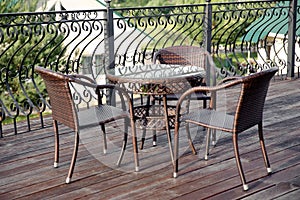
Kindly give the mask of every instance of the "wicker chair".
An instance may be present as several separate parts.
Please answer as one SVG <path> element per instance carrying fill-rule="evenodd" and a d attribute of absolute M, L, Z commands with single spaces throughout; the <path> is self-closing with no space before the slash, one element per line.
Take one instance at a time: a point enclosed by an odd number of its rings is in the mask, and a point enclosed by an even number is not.
<path fill-rule="evenodd" d="M 64 75 L 58 72 L 56 72 L 40 67 L 35 67 L 35 71 L 41 76 L 45 83 L 50 100 L 52 114 L 55 139 L 55 146 L 54 167 L 58 167 L 59 155 L 59 146 L 58 123 L 59 122 L 67 126 L 75 131 L 75 140 L 73 154 L 68 174 L 66 179 L 66 183 L 70 183 L 74 169 L 77 156 L 79 141 L 79 137 L 80 131 L 83 135 L 83 129 L 100 126 L 103 132 L 104 152 L 105 154 L 107 148 L 106 139 L 105 124 L 120 119 L 124 119 L 125 124 L 125 128 L 121 153 L 117 162 L 117 166 L 120 164 L 126 148 L 129 119 L 130 121 L 129 114 L 125 109 L 125 103 L 123 98 L 123 109 L 112 106 L 106 104 L 102 104 L 103 90 L 112 90 L 120 92 L 128 103 L 130 112 L 132 112 L 132 104 L 130 98 L 126 92 L 114 85 L 96 85 L 92 79 L 83 75 Z M 98 102 L 98 106 L 90 106 L 89 109 L 76 109 L 74 101 L 71 93 L 70 84 L 77 84 L 83 86 L 86 91 L 95 92 Z M 131 119 L 131 126 L 134 126 L 134 123 Z"/>
<path fill-rule="evenodd" d="M 195 46 L 170 46 L 172 47 L 167 47 L 159 50 L 154 54 L 153 63 L 155 63 L 158 61 L 162 64 L 186 65 L 190 65 L 197 66 L 204 68 L 206 71 L 207 67 L 207 61 L 206 59 L 207 53 L 203 48 Z M 203 107 L 206 108 L 207 106 L 207 101 L 211 98 L 204 92 L 195 92 L 190 96 L 190 100 L 202 100 L 203 102 Z M 167 100 L 170 101 L 177 101 L 181 95 L 182 94 L 168 94 L 167 96 Z M 206 84 L 205 79 L 201 79 L 196 83 L 191 83 L 191 87 L 199 86 L 200 85 L 205 86 Z M 211 67 L 211 72 L 214 73 L 214 69 L 215 68 Z"/>
<path fill-rule="evenodd" d="M 153 58 L 153 62 L 155 65 L 158 61 L 161 64 L 185 65 L 189 65 L 203 67 L 206 71 L 209 60 L 207 56 L 208 56 L 208 52 L 203 49 L 203 48 L 195 46 L 172 46 L 170 47 L 162 48 L 155 53 Z M 190 100 L 203 100 L 203 108 L 207 108 L 207 101 L 210 100 L 210 96 L 207 95 L 206 92 L 196 92 L 190 95 Z M 166 96 L 167 101 L 170 103 L 171 101 L 176 102 L 182 94 L 177 94 L 173 93 Z M 161 96 L 156 96 L 150 100 L 149 95 L 147 99 L 147 104 L 155 104 L 155 101 L 159 101 L 159 104 L 161 104 L 162 98 Z M 200 85 L 204 86 L 206 85 L 205 78 L 197 80 L 197 82 L 191 83 L 191 87 L 195 87 Z M 140 147 L 142 149 L 144 144 L 145 136 L 146 132 L 144 130 Z M 156 134 L 154 130 L 153 137 L 153 146 L 157 145 L 156 144 Z M 212 75 L 215 73 L 213 64 L 211 65 L 210 72 Z M 193 143 L 190 143 L 193 150 L 194 148 Z"/>
<path fill-rule="evenodd" d="M 238 142 L 238 135 L 242 132 L 258 124 L 258 132 L 261 148 L 267 171 L 270 175 L 271 170 L 264 142 L 263 133 L 263 110 L 266 96 L 270 81 L 278 69 L 276 68 L 272 68 L 244 77 L 237 77 L 225 78 L 220 85 L 213 87 L 195 87 L 185 92 L 180 98 L 176 106 L 176 113 L 180 113 L 181 106 L 187 96 L 195 92 L 210 92 L 212 97 L 209 108 L 207 109 L 198 109 L 182 116 L 176 115 L 175 129 L 174 170 L 173 176 L 177 177 L 178 170 L 179 140 L 179 130 L 180 122 L 192 123 L 200 126 L 207 127 L 206 146 L 205 159 L 208 158 L 211 133 L 211 129 L 215 130 L 219 130 L 232 133 L 233 146 L 238 170 L 244 190 L 248 190 L 248 186 L 246 183 L 245 176 L 242 167 L 239 153 Z M 226 110 L 221 111 L 213 109 L 214 107 L 214 98 L 222 91 L 233 89 L 234 87 L 237 92 L 236 106 L 232 110 L 232 102 L 229 102 L 230 112 Z"/>

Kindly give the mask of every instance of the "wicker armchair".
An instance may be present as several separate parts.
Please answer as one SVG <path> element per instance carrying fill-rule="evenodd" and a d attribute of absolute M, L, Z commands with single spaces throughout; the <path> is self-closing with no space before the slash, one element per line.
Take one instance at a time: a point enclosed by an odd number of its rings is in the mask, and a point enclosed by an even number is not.
<path fill-rule="evenodd" d="M 212 92 L 212 100 L 210 101 L 210 105 L 208 109 L 197 109 L 183 116 L 176 115 L 175 129 L 174 170 L 173 176 L 177 177 L 178 170 L 179 140 L 179 130 L 180 122 L 192 123 L 200 126 L 207 127 L 206 146 L 205 159 L 208 158 L 211 133 L 211 129 L 232 133 L 233 146 L 238 170 L 244 190 L 248 190 L 248 187 L 242 167 L 239 153 L 238 142 L 238 135 L 242 132 L 258 124 L 258 134 L 265 164 L 268 173 L 271 173 L 270 165 L 266 151 L 263 135 L 263 110 L 266 96 L 270 81 L 278 69 L 276 68 L 272 68 L 244 77 L 232 77 L 223 80 L 222 84 L 214 87 L 195 87 L 185 92 L 180 98 L 176 106 L 176 113 L 180 113 L 181 106 L 187 96 L 195 92 Z M 233 89 L 231 88 L 235 88 L 237 98 L 236 105 L 232 110 L 232 102 L 229 102 L 230 112 L 227 109 L 219 111 L 214 109 L 214 99 L 221 91 Z"/>
<path fill-rule="evenodd" d="M 158 62 L 161 64 L 185 65 L 199 66 L 207 70 L 207 65 L 211 63 L 210 71 L 211 75 L 214 75 L 215 69 L 212 62 L 209 58 L 208 52 L 203 49 L 203 48 L 195 46 L 173 46 L 167 47 L 159 50 L 154 54 L 153 61 L 154 65 Z M 203 100 L 203 108 L 207 108 L 207 101 L 210 100 L 210 96 L 205 93 L 207 92 L 196 92 L 190 95 L 189 100 Z M 170 103 L 171 101 L 176 102 L 182 94 L 176 94 L 174 93 L 166 95 L 166 100 Z M 156 96 L 152 99 L 149 95 L 147 99 L 147 104 L 155 104 L 155 101 L 159 101 L 159 104 L 161 104 L 162 98 L 161 96 Z M 201 78 L 196 82 L 190 83 L 192 88 L 200 85 L 205 86 L 206 84 L 205 78 Z M 144 130 L 140 147 L 142 149 L 144 144 L 145 136 L 146 132 Z M 153 145 L 156 146 L 156 134 L 154 130 L 153 137 Z M 192 142 L 190 142 L 192 150 L 196 153 L 193 146 Z"/>
<path fill-rule="evenodd" d="M 190 65 L 197 66 L 204 68 L 206 71 L 207 67 L 207 53 L 203 48 L 195 46 L 170 46 L 172 47 L 167 47 L 159 50 L 154 54 L 153 63 L 155 63 L 158 61 L 162 64 L 186 65 Z M 206 108 L 207 106 L 207 100 L 211 99 L 210 98 L 206 93 L 207 92 L 203 92 L 199 91 L 201 92 L 196 92 L 191 95 L 189 99 L 192 100 L 202 100 L 203 102 L 203 107 Z M 181 95 L 182 94 L 168 94 L 167 96 L 167 100 L 170 101 L 177 101 Z M 191 83 L 191 87 L 200 86 L 200 85 L 205 86 L 206 84 L 205 79 L 201 79 L 196 83 Z M 211 72 L 214 73 L 214 67 L 211 67 Z"/>
<path fill-rule="evenodd" d="M 80 131 L 83 135 L 83 129 L 100 126 L 104 136 L 103 141 L 104 153 L 106 153 L 107 146 L 106 141 L 106 137 L 105 124 L 120 119 L 124 119 L 125 127 L 123 141 L 119 158 L 116 165 L 120 164 L 126 148 L 129 121 L 130 119 L 128 111 L 125 110 L 125 105 L 124 99 L 127 101 L 130 112 L 132 112 L 132 104 L 130 98 L 126 92 L 114 85 L 98 85 L 91 79 L 83 75 L 66 75 L 40 67 L 35 67 L 35 71 L 41 76 L 45 83 L 50 100 L 52 114 L 55 139 L 55 146 L 54 167 L 58 167 L 59 155 L 59 146 L 58 123 L 59 122 L 75 131 L 75 140 L 73 154 L 68 174 L 66 179 L 66 183 L 70 183 L 74 169 L 78 150 Z M 77 109 L 75 106 L 74 100 L 71 93 L 70 84 L 77 84 L 92 92 L 96 92 L 95 95 L 98 99 L 98 106 L 91 106 L 87 109 Z M 112 90 L 120 92 L 124 98 L 122 104 L 124 109 L 119 108 L 105 104 L 102 104 L 103 90 Z M 134 126 L 134 122 L 131 120 L 131 126 Z"/>

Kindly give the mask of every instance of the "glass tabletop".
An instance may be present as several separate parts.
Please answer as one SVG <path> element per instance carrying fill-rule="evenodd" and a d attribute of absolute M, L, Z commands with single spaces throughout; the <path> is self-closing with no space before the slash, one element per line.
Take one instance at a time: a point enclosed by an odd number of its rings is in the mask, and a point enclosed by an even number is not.
<path fill-rule="evenodd" d="M 111 83 L 119 85 L 127 90 L 136 94 L 141 94 L 162 95 L 167 94 L 178 93 L 186 90 L 196 85 L 200 85 L 202 81 L 206 74 L 204 68 L 196 66 L 190 66 L 159 64 L 147 64 L 145 65 L 141 65 L 129 66 L 108 70 L 106 74 L 107 78 Z"/>
<path fill-rule="evenodd" d="M 175 79 L 179 79 L 193 77 L 198 76 L 205 77 L 205 71 L 202 67 L 196 66 L 188 66 L 190 65 L 185 66 L 177 65 L 155 64 L 147 64 L 145 65 L 126 66 L 124 67 L 111 69 L 107 71 L 108 79 L 113 78 L 124 79 L 124 82 L 128 82 L 128 79 L 137 82 L 139 81 L 144 82 L 155 82 L 160 80 Z"/>

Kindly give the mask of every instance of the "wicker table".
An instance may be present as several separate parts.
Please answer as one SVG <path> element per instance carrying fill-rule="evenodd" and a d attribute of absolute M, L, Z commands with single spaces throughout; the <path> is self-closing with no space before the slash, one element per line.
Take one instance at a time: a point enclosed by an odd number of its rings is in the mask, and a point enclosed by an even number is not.
<path fill-rule="evenodd" d="M 137 65 L 111 69 L 107 71 L 107 77 L 109 81 L 126 89 L 129 93 L 142 95 L 153 96 L 159 95 L 162 96 L 163 105 L 149 105 L 149 104 L 134 106 L 134 116 L 130 116 L 136 120 L 136 127 L 141 127 L 145 129 L 150 129 L 155 130 L 162 129 L 166 129 L 172 160 L 173 162 L 173 154 L 171 142 L 170 129 L 174 127 L 175 107 L 167 104 L 166 94 L 173 94 L 181 93 L 192 87 L 202 81 L 205 76 L 205 71 L 203 68 L 196 66 L 184 66 L 160 64 L 150 64 L 148 65 Z"/>

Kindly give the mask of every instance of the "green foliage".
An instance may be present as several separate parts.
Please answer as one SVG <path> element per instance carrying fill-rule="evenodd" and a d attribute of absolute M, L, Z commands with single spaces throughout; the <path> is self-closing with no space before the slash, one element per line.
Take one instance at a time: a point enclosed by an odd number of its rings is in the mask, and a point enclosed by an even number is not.
<path fill-rule="evenodd" d="M 195 4 L 199 4 L 206 3 L 206 0 L 140 0 L 136 1 L 128 0 L 113 0 L 112 2 L 112 6 L 115 7 L 128 7 L 147 6 L 159 6 L 178 5 L 182 5 Z M 236 0 L 211 0 L 211 2 L 225 2 L 234 1 Z"/>
<path fill-rule="evenodd" d="M 36 8 L 36 6 L 38 2 L 38 0 L 0 0 L 0 13 L 12 13 L 17 12 L 34 11 Z"/>
<path fill-rule="evenodd" d="M 54 42 L 49 44 L 48 42 L 52 39 L 52 35 L 46 34 L 45 38 L 39 38 L 42 36 L 35 36 L 34 34 L 30 40 L 27 35 L 19 35 L 17 40 L 11 40 L 11 38 L 6 38 L 4 41 L 5 46 L 9 44 L 13 44 L 10 48 L 6 49 L 0 47 L 0 48 L 5 50 L 5 56 L 0 56 L 0 70 L 8 69 L 9 73 L 9 77 L 5 77 L 5 74 L 1 73 L 2 77 L 1 80 L 5 80 L 5 82 L 0 82 L 0 89 L 1 97 L 6 103 L 12 100 L 6 95 L 6 91 L 10 90 L 10 91 L 14 96 L 19 103 L 24 103 L 27 99 L 24 95 L 22 89 L 20 85 L 24 86 L 24 90 L 26 91 L 29 98 L 33 102 L 37 102 L 39 97 L 33 84 L 31 80 L 33 75 L 31 69 L 31 65 L 40 66 L 44 66 L 46 58 L 50 55 L 52 56 L 46 61 L 49 63 L 55 62 L 56 56 L 60 54 L 63 48 L 55 48 L 57 43 L 61 42 L 61 37 L 58 37 Z M 35 80 L 37 84 L 41 82 L 40 81 L 39 77 L 36 77 Z M 40 88 L 40 92 L 44 90 L 43 88 Z M 8 82 L 9 88 L 6 87 Z M 41 49 L 46 46 L 48 48 Z"/>
<path fill-rule="evenodd" d="M 3 121 L 3 125 L 10 124 L 14 123 L 13 122 L 13 119 L 9 118 L 7 118 Z M 25 116 L 19 116 L 16 120 L 16 122 L 24 121 L 28 118 Z M 30 115 L 30 118 L 35 119 L 33 118 L 38 118 L 39 116 L 39 114 L 34 114 Z M 48 115 L 52 114 L 49 112 L 43 112 L 43 116 Z"/>
<path fill-rule="evenodd" d="M 60 55 L 62 51 L 62 45 L 61 45 L 63 37 L 48 33 L 46 29 L 44 29 L 40 26 L 28 25 L 19 26 L 12 23 L 20 19 L 15 18 L 13 22 L 9 17 L 5 17 L 0 18 L 0 31 L 1 35 L 0 48 L 0 97 L 6 106 L 13 104 L 14 100 L 20 104 L 26 104 L 29 100 L 36 105 L 40 97 L 37 91 L 37 88 L 41 93 L 46 89 L 39 76 L 33 77 L 35 76 L 32 72 L 32 66 L 44 66 L 47 64 L 55 62 L 57 55 Z M 0 0 L 0 8 L 2 12 L 9 12 L 32 11 L 36 6 L 37 0 L 31 1 L 26 1 L 22 0 L 16 1 L 6 1 Z M 27 7 L 24 8 L 24 3 Z"/>

